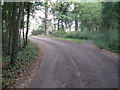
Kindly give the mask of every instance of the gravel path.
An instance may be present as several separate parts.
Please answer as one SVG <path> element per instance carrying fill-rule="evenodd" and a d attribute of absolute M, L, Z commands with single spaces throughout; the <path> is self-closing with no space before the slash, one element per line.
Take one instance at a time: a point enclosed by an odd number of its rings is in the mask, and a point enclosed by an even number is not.
<path fill-rule="evenodd" d="M 34 78 L 32 82 L 29 86 L 29 88 L 117 88 L 118 86 L 118 57 L 116 54 L 104 51 L 97 48 L 96 47 L 91 41 L 87 41 L 80 44 L 81 43 L 70 42 L 72 41 L 57 40 L 49 38 L 33 36 L 29 38 L 31 39 L 30 40 L 38 45 L 38 47 L 42 48 L 43 50 L 43 56 L 42 61 L 40 67 L 37 71 L 37 73 Z"/>

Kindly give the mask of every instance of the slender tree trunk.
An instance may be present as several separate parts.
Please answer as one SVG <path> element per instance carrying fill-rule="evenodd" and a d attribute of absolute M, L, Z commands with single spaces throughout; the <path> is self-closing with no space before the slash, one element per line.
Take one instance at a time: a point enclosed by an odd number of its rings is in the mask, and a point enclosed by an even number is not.
<path fill-rule="evenodd" d="M 23 49 L 25 46 L 25 40 L 24 31 L 24 27 L 23 29 L 23 33 L 22 31 L 23 37 Z"/>
<path fill-rule="evenodd" d="M 13 10 L 9 11 L 8 18 L 7 31 L 6 30 L 7 34 L 6 32 L 7 36 L 8 37 L 6 37 L 8 41 L 9 44 L 9 40 L 10 36 L 9 38 L 10 32 L 9 28 L 10 30 L 10 24 L 12 23 L 10 23 L 12 19 L 10 18 L 12 18 L 11 16 L 12 12 L 12 11 Z M 8 54 L 10 54 L 9 52 L 9 48 L 10 48 L 8 45 Z M 13 2 L 11 6 L 13 6 L 14 3 Z"/>
<path fill-rule="evenodd" d="M 78 31 L 78 20 L 76 18 L 75 23 L 75 31 Z"/>
<path fill-rule="evenodd" d="M 18 43 L 19 48 L 21 51 L 21 28 L 19 31 Z"/>
<path fill-rule="evenodd" d="M 55 19 L 54 17 L 54 30 L 56 30 Z"/>
<path fill-rule="evenodd" d="M 25 47 L 28 43 L 28 36 L 29 24 L 30 12 L 30 3 L 28 3 L 27 9 L 28 7 L 27 12 L 27 23 L 26 36 L 26 40 Z"/>
<path fill-rule="evenodd" d="M 58 19 L 58 32 L 59 30 L 59 23 L 60 19 Z"/>
<path fill-rule="evenodd" d="M 68 23 L 66 19 L 65 22 L 65 26 L 68 30 Z"/>
<path fill-rule="evenodd" d="M 10 22 L 9 27 L 9 53 L 11 56 L 12 46 L 12 39 L 13 31 L 13 27 L 15 23 L 15 21 L 16 17 L 15 19 L 16 13 L 16 3 L 14 1 L 12 12 L 12 14 L 9 24 Z"/>
<path fill-rule="evenodd" d="M 71 33 L 71 24 L 69 24 L 69 30 Z"/>
<path fill-rule="evenodd" d="M 63 19 L 61 21 L 61 25 L 64 32 L 64 28 Z"/>
<path fill-rule="evenodd" d="M 24 26 L 24 10 L 23 10 L 22 23 L 22 33 L 23 43 L 23 47 L 22 45 L 23 49 L 25 46 L 25 39 Z"/>
<path fill-rule="evenodd" d="M 20 2 L 19 11 L 16 22 L 16 26 L 15 24 L 13 30 L 12 45 L 12 48 L 11 61 L 12 66 L 15 62 L 17 54 L 18 48 L 18 42 L 19 30 L 21 22 L 22 13 L 24 8 L 23 9 L 24 3 L 25 2 Z M 15 19 L 15 16 L 14 17 Z"/>
<path fill-rule="evenodd" d="M 47 8 L 48 2 L 46 2 L 45 11 L 45 35 L 47 35 L 47 25 L 48 13 L 48 6 Z"/>

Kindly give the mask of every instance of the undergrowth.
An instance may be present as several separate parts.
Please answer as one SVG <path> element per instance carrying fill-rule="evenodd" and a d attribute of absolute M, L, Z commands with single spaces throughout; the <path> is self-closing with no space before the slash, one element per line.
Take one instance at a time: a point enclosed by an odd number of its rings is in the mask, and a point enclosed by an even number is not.
<path fill-rule="evenodd" d="M 94 42 L 99 48 L 104 49 L 115 52 L 116 53 L 120 53 L 120 51 L 118 49 L 119 44 L 118 31 L 116 30 L 112 31 L 114 30 L 111 30 L 107 31 L 100 33 L 95 34 L 93 37 Z"/>
<path fill-rule="evenodd" d="M 15 84 L 15 80 L 19 77 L 20 77 L 21 74 L 25 71 L 26 67 L 30 66 L 29 65 L 29 62 L 33 60 L 37 55 L 38 54 L 38 50 L 37 46 L 36 46 L 31 43 L 29 43 L 28 46 L 27 46 L 22 50 L 17 53 L 17 59 L 15 64 L 13 65 L 11 65 L 9 64 L 3 67 L 2 70 L 3 71 L 2 74 L 3 79 L 2 80 L 2 86 L 5 87 L 13 86 Z M 5 58 L 5 60 L 3 56 L 4 61 L 3 59 L 3 62 L 8 61 L 8 62 L 11 60 L 6 60 L 9 59 L 8 55 L 7 58 Z"/>

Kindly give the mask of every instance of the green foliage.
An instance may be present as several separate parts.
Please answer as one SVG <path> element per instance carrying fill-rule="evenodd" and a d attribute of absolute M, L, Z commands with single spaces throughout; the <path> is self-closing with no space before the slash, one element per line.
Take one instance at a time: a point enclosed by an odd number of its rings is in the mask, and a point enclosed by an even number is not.
<path fill-rule="evenodd" d="M 11 82 L 11 79 L 15 79 L 19 77 L 19 74 L 23 73 L 25 69 L 29 64 L 28 62 L 29 62 L 35 58 L 37 56 L 38 52 L 38 48 L 34 45 L 31 43 L 29 45 L 17 53 L 17 57 L 16 62 L 14 65 L 8 64 L 7 66 L 3 67 L 3 74 L 2 72 L 3 76 L 3 80 L 2 84 L 3 82 L 3 87 L 8 87 L 8 86 L 13 84 L 14 83 L 16 82 L 9 83 Z M 7 61 L 9 61 L 8 59 Z"/>
<path fill-rule="evenodd" d="M 99 2 L 89 2 L 85 3 L 80 3 L 79 9 L 80 8 L 81 8 L 80 11 L 79 15 L 81 16 L 79 18 L 81 22 L 81 28 L 87 28 L 89 30 L 93 30 L 95 28 L 96 29 L 100 28 L 101 24 L 101 14 L 102 10 L 101 12 L 102 8 L 102 4 Z"/>
<path fill-rule="evenodd" d="M 103 33 L 98 33 L 93 36 L 93 39 L 95 43 L 98 47 L 102 48 L 113 51 L 114 52 L 120 53 L 118 50 L 119 40 L 118 35 L 118 31 L 116 30 L 111 30 L 107 31 L 106 33 L 106 31 Z"/>
<path fill-rule="evenodd" d="M 103 28 L 109 29 L 112 28 L 116 29 L 118 25 L 117 13 L 117 9 L 118 5 L 117 7 L 118 3 L 119 2 L 104 2 L 103 5 L 102 14 L 101 12 L 102 24 Z M 107 12 L 107 13 L 106 14 L 106 12 Z"/>
<path fill-rule="evenodd" d="M 66 32 L 61 30 L 59 31 L 52 31 L 51 34 L 56 37 L 60 37 L 66 33 Z"/>
<path fill-rule="evenodd" d="M 71 32 L 70 32 L 65 35 L 65 37 L 69 38 L 73 38 L 84 39 L 89 39 L 90 37 L 88 32 L 75 31 Z"/>
<path fill-rule="evenodd" d="M 56 37 L 62 37 L 67 38 L 71 38 L 75 39 L 73 38 L 80 39 L 90 39 L 91 38 L 90 35 L 91 35 L 90 32 L 85 32 L 77 31 L 69 32 L 59 31 L 55 31 L 51 33 L 53 34 L 52 35 Z"/>
<path fill-rule="evenodd" d="M 64 40 L 76 42 L 80 43 L 86 41 L 82 39 L 73 38 L 69 38 L 61 37 L 55 37 L 51 36 L 53 37 L 49 36 L 50 37 L 54 39 Z"/>
<path fill-rule="evenodd" d="M 4 62 L 10 62 L 10 56 L 6 56 L 8 55 L 4 56 L 3 55 L 2 60 Z"/>
<path fill-rule="evenodd" d="M 22 60 L 23 61 L 27 62 L 34 59 L 34 58 L 37 54 L 38 48 L 35 48 L 37 47 L 31 44 L 29 45 L 24 49 L 23 50 L 18 52 L 17 55 L 17 60 L 20 61 Z"/>
<path fill-rule="evenodd" d="M 44 33 L 44 31 L 42 30 L 34 30 L 36 31 L 32 31 L 32 35 L 40 35 Z"/>

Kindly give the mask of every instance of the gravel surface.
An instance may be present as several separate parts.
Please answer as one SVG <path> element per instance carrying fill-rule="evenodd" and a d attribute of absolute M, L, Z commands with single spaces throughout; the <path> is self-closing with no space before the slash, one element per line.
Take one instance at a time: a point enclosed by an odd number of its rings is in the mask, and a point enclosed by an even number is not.
<path fill-rule="evenodd" d="M 86 41 L 82 43 L 77 43 L 69 41 L 59 40 L 57 40 L 45 37 L 32 36 L 31 38 L 30 36 L 30 40 L 38 45 L 38 47 L 42 48 L 43 50 L 43 56 L 41 64 L 36 73 L 35 77 L 32 82 L 29 86 L 29 88 L 117 88 L 118 86 L 118 55 L 110 52 L 104 51 L 106 50 L 101 50 L 95 46 L 92 42 L 93 41 Z"/>

